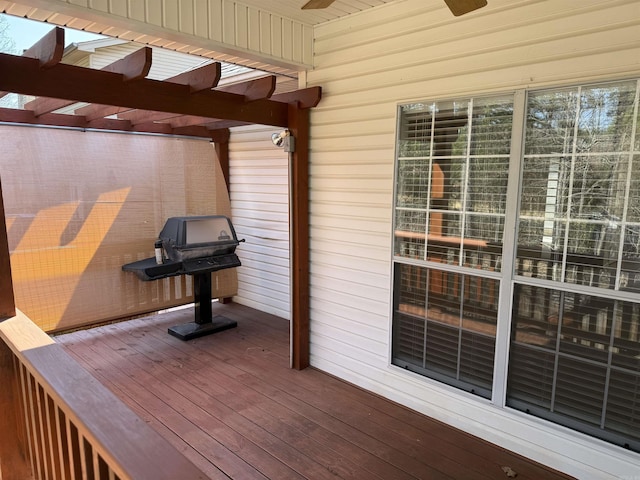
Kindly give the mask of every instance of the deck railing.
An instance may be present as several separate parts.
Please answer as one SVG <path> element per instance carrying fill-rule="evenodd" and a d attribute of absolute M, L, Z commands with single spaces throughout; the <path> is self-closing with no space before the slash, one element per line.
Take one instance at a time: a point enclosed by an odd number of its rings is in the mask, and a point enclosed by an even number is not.
<path fill-rule="evenodd" d="M 0 322 L 0 433 L 0 479 L 107 480 L 143 479 L 166 480 L 208 478 L 201 471 L 78 364 L 52 339 L 23 314 L 18 312 L 16 316 Z"/>

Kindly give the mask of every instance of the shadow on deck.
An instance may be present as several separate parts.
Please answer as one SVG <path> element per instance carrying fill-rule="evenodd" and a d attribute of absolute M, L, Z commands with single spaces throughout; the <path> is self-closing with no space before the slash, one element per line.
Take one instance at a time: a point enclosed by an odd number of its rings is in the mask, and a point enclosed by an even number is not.
<path fill-rule="evenodd" d="M 361 479 L 365 480 L 414 479 L 508 479 L 502 467 L 510 467 L 520 479 L 564 479 L 569 478 L 535 463 L 312 368 L 300 372 L 289 368 L 289 325 L 287 321 L 237 304 L 213 304 L 214 314 L 222 314 L 238 322 L 237 328 L 185 342 L 166 334 L 168 327 L 192 321 L 193 309 L 186 309 L 61 335 L 55 339 L 88 370 L 212 479 Z"/>

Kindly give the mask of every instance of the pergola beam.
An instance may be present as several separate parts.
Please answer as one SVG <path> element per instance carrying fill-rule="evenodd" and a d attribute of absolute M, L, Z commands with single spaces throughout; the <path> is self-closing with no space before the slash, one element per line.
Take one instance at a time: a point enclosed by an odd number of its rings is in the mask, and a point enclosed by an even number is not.
<path fill-rule="evenodd" d="M 148 79 L 144 79 L 134 82 L 124 82 L 122 74 L 84 68 L 70 65 L 60 64 L 45 70 L 39 68 L 39 64 L 36 60 L 0 53 L 0 90 L 54 98 L 61 98 L 78 102 L 96 103 L 107 105 L 112 104 L 133 109 L 162 111 L 213 118 L 219 118 L 285 127 L 287 123 L 287 104 L 267 99 L 246 103 L 243 96 L 231 93 L 209 90 L 192 94 L 188 86 Z"/>
<path fill-rule="evenodd" d="M 107 118 L 100 118 L 89 121 L 84 116 L 49 113 L 36 117 L 33 112 L 28 110 L 23 110 L 0 108 L 0 122 L 39 125 L 44 125 L 97 130 L 154 133 L 170 135 L 191 136 L 211 139 L 214 132 L 201 125 L 195 124 L 176 126 L 170 124 L 156 123 L 151 122 L 134 126 L 127 120 Z"/>
<path fill-rule="evenodd" d="M 221 77 L 221 65 L 218 61 L 203 66 L 196 69 L 185 72 L 165 80 L 166 82 L 184 85 L 188 85 L 191 93 L 195 93 L 213 88 L 218 84 Z M 123 107 L 108 105 L 92 104 L 75 110 L 75 114 L 85 115 L 89 121 L 116 114 L 127 112 L 131 110 Z"/>
<path fill-rule="evenodd" d="M 274 92 L 276 85 L 276 77 L 272 75 L 248 81 L 217 88 L 216 91 L 231 93 L 244 96 L 245 102 L 249 102 L 269 98 Z M 149 122 L 158 122 L 163 121 L 171 124 L 175 126 L 174 121 L 181 126 L 195 125 L 196 123 L 186 123 L 190 121 L 195 122 L 200 118 L 200 124 L 207 122 L 207 117 L 191 117 L 190 120 L 179 119 L 183 116 L 174 113 L 153 111 L 135 110 L 119 113 L 117 117 L 131 121 L 133 125 Z M 174 79 L 168 79 L 169 83 Z"/>

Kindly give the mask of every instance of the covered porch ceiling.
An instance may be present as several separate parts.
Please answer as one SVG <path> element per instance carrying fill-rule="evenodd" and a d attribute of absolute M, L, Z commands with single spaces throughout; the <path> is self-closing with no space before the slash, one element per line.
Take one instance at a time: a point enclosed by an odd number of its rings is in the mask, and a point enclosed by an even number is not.
<path fill-rule="evenodd" d="M 245 0 L 241 3 L 310 25 L 316 25 L 382 5 L 386 3 L 390 3 L 395 0 L 336 0 L 332 2 L 319 2 L 323 3 L 330 3 L 329 7 L 323 8 L 302 9 L 309 0 Z M 58 11 L 51 11 L 42 0 L 19 0 L 15 1 L 0 1 L 0 10 L 8 14 L 19 16 L 39 21 L 102 34 L 109 36 L 118 36 L 116 30 L 108 31 L 111 27 L 64 14 Z"/>
<path fill-rule="evenodd" d="M 244 56 L 231 46 L 230 50 L 218 42 L 208 42 L 205 49 L 197 35 L 184 35 L 179 29 L 175 31 L 168 28 L 157 29 L 153 25 L 143 22 L 130 22 L 116 15 L 103 15 L 116 7 L 105 1 L 89 2 L 91 7 L 79 10 L 77 6 L 67 4 L 75 2 L 44 0 L 20 0 L 16 2 L 0 0 L 0 13 L 11 15 L 49 24 L 88 32 L 173 50 L 235 64 L 276 74 L 296 77 L 302 68 L 271 61 L 251 55 Z M 302 26 L 310 27 L 388 3 L 394 0 L 335 0 L 329 7 L 316 9 L 302 9 L 308 0 L 243 0 L 242 5 L 257 12 L 262 16 L 273 16 L 273 21 L 282 20 L 290 20 L 297 23 L 296 29 Z M 148 6 L 139 1 L 136 6 L 146 11 L 141 16 L 147 18 L 151 9 L 162 11 L 163 23 L 173 14 L 163 11 L 169 7 L 161 0 L 154 6 Z M 228 1 L 229 5 L 224 5 L 225 0 L 219 0 L 220 15 L 225 16 L 224 21 L 229 23 L 225 9 L 231 9 L 236 0 Z M 179 12 L 173 12 L 174 16 L 178 16 Z"/>
<path fill-rule="evenodd" d="M 0 13 L 120 39 L 172 50 L 296 78 L 300 72 L 313 68 L 314 28 L 332 21 L 397 2 L 397 0 L 207 0 L 199 2 L 168 0 L 145 2 L 134 0 L 120 0 L 116 2 L 101 0 L 79 2 L 72 0 L 19 0 L 15 2 L 0 0 Z M 456 17 L 486 6 L 488 0 L 428 0 L 423 7 L 434 10 L 446 8 Z M 391 7 L 386 14 L 394 15 Z"/>

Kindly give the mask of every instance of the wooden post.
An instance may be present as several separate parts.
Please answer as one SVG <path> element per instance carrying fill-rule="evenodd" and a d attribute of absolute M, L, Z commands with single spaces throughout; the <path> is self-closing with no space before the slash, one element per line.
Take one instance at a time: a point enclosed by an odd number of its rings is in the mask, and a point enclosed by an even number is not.
<path fill-rule="evenodd" d="M 0 321 L 15 316 L 15 303 L 12 279 L 11 270 L 9 249 L 5 214 L 2 193 L 2 187 L 0 182 Z"/>
<path fill-rule="evenodd" d="M 0 339 L 0 398 L 0 444 L 0 479 L 5 480 L 23 480 L 32 478 L 32 474 L 27 450 L 24 446 L 24 433 L 21 429 L 23 418 L 19 418 L 22 411 L 19 407 L 19 385 L 15 373 L 13 363 L 13 354 L 6 344 Z"/>
<path fill-rule="evenodd" d="M 290 156 L 290 169 L 291 247 L 292 270 L 291 285 L 292 292 L 291 303 L 291 367 L 300 370 L 309 366 L 310 358 L 309 343 L 310 339 L 309 332 L 309 184 L 309 110 L 298 108 L 297 103 L 290 103 L 288 112 L 289 124 L 288 128 L 295 139 L 295 151 Z"/>
<path fill-rule="evenodd" d="M 31 478 L 31 469 L 21 439 L 25 438 L 19 432 L 18 386 L 13 366 L 13 355 L 9 347 L 0 339 L 0 433 L 0 479 L 5 480 Z M 7 232 L 1 184 L 0 185 L 0 322 L 15 316 L 15 304 L 11 271 Z"/>
<path fill-rule="evenodd" d="M 229 170 L 230 166 L 229 161 L 229 149 L 230 129 L 219 129 L 211 132 L 212 141 L 214 142 L 215 151 L 224 176 L 227 189 L 229 192 L 230 185 Z"/>
<path fill-rule="evenodd" d="M 229 149 L 230 131 L 227 127 L 226 129 L 215 130 L 211 131 L 211 137 L 214 144 L 216 154 L 223 173 L 228 194 L 230 194 L 230 172 Z M 223 297 L 218 299 L 219 302 L 223 304 L 227 304 L 232 302 L 232 297 Z"/>

